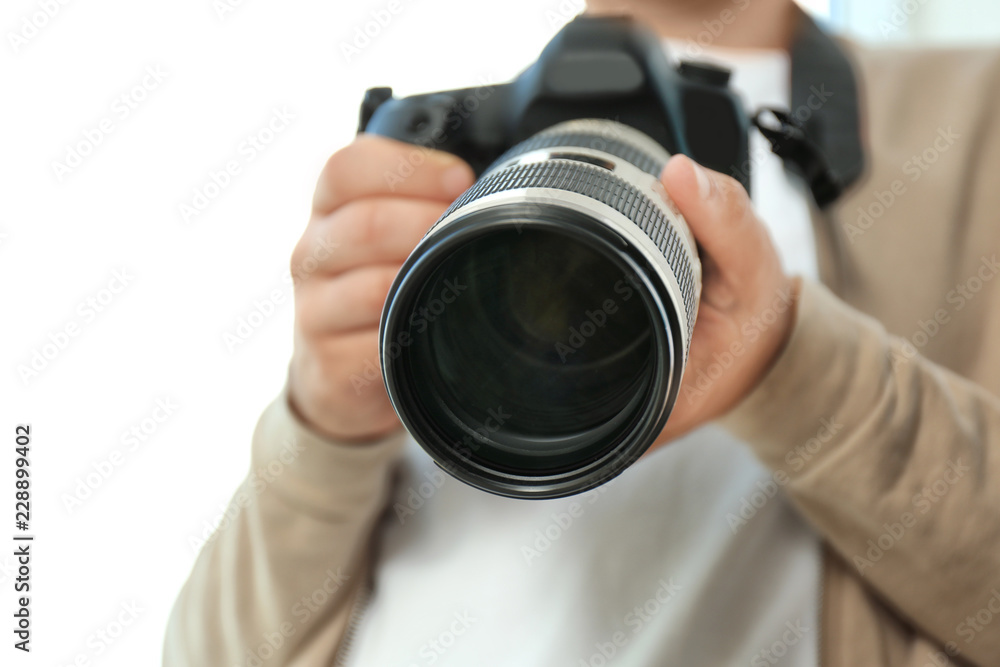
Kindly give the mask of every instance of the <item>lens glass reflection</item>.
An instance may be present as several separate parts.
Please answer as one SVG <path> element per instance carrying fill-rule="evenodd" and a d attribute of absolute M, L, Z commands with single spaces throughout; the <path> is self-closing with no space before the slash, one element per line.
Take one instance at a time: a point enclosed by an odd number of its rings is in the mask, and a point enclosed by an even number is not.
<path fill-rule="evenodd" d="M 654 346 L 650 318 L 637 281 L 612 256 L 569 234 L 521 225 L 490 231 L 464 244 L 439 263 L 417 293 L 407 328 L 413 344 L 407 345 L 404 362 L 425 415 L 442 430 L 446 441 L 473 451 L 474 458 L 492 467 L 524 474 L 556 472 L 576 467 L 602 454 L 633 426 L 642 410 L 654 373 Z"/>

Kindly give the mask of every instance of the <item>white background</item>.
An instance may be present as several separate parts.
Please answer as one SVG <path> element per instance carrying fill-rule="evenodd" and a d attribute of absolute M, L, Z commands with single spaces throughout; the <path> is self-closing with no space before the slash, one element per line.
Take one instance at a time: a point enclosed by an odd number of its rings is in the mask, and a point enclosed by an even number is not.
<path fill-rule="evenodd" d="M 258 414 L 282 386 L 291 349 L 292 308 L 287 258 L 306 221 L 315 178 L 329 154 L 352 139 L 364 88 L 390 84 L 401 94 L 503 82 L 534 60 L 552 33 L 581 6 L 578 2 L 431 0 L 398 0 L 401 10 L 357 53 L 347 56 L 342 49 L 388 0 L 359 2 L 190 0 L 154 4 L 109 0 L 74 2 L 7 0 L 1 13 L 0 87 L 0 304 L 2 308 L 0 398 L 0 663 L 64 666 L 83 656 L 95 665 L 157 665 L 169 608 L 197 553 L 191 542 L 213 524 L 249 465 L 249 439 Z M 33 653 L 28 657 L 12 649 L 14 424 L 32 424 L 32 569 Z M 983 39 L 1000 27 L 997 2 L 963 3 L 927 0 L 885 39 Z M 810 3 L 840 25 L 875 40 L 882 39 L 877 22 L 891 16 L 892 2 Z M 280 300 L 235 349 L 224 340 L 276 289 Z M 109 646 L 96 636 L 119 616 L 124 603 L 142 608 L 135 622 Z M 53 168 L 102 127 L 110 131 L 68 174 Z M 196 191 L 213 196 L 203 211 L 185 221 L 179 207 L 193 204 Z M 213 190 L 211 175 L 236 159 L 241 172 Z M 152 430 L 156 401 L 176 403 L 176 412 Z M 150 432 L 134 451 L 121 440 L 125 432 L 145 426 Z M 276 108 L 295 117 L 279 132 L 266 132 Z M 89 478 L 98 487 L 71 508 L 66 503 Z M 105 292 L 116 270 L 131 277 L 119 294 Z M 50 356 L 36 375 L 23 376 L 36 353 Z M 269 142 L 251 158 L 246 143 L 251 134 Z M 87 299 L 109 299 L 102 312 L 89 315 Z M 37 19 L 46 3 L 59 8 L 51 18 Z M 165 73 L 155 87 L 148 68 Z M 107 460 L 116 449 L 122 454 L 117 467 Z M 71 337 L 59 334 L 74 324 L 80 329 Z M 122 95 L 134 105 L 124 118 Z"/>

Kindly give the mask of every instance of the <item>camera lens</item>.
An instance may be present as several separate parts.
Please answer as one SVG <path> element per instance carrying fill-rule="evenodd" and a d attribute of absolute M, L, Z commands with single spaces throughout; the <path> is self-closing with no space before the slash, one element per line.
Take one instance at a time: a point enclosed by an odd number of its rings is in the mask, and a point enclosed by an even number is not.
<path fill-rule="evenodd" d="M 515 146 L 497 161 L 438 221 L 404 264 L 387 298 L 380 334 L 383 373 L 390 399 L 405 426 L 437 463 L 454 476 L 487 491 L 513 497 L 550 498 L 582 492 L 616 476 L 644 452 L 662 428 L 675 399 L 686 356 L 698 297 L 700 266 L 687 228 L 656 179 L 669 155 L 649 137 L 614 121 L 584 120 L 559 124 Z"/>

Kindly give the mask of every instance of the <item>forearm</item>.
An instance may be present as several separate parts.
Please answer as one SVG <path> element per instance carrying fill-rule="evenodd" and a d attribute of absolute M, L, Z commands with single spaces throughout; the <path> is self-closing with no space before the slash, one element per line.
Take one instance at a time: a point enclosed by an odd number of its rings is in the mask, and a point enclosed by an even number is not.
<path fill-rule="evenodd" d="M 822 287 L 810 283 L 804 287 L 795 329 L 786 349 L 760 385 L 721 422 L 749 444 L 764 462 L 787 477 L 786 489 L 794 503 L 827 540 L 884 599 L 942 644 L 954 641 L 967 657 L 982 661 L 1000 653 L 1000 632 L 978 632 L 968 643 L 960 624 L 985 603 L 1000 581 L 1000 400 L 980 387 L 924 359 L 899 354 L 900 340 L 890 337 L 878 323 L 843 304 Z"/>
<path fill-rule="evenodd" d="M 165 640 L 164 666 L 183 666 L 244 664 L 249 651 L 257 651 L 263 644 L 281 665 L 307 651 L 320 650 L 332 654 L 340 640 L 351 603 L 367 572 L 372 531 L 390 493 L 392 463 L 397 459 L 403 440 L 402 432 L 368 445 L 347 445 L 328 442 L 303 427 L 289 411 L 284 392 L 264 411 L 254 435 L 251 474 L 230 501 L 230 520 L 215 533 L 203 549 L 173 609 Z M 330 646 L 315 647 L 317 640 Z"/>

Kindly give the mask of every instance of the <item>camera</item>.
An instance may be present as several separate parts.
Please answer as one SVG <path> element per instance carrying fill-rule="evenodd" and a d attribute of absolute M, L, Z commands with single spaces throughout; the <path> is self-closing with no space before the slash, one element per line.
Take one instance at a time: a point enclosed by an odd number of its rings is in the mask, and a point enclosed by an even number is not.
<path fill-rule="evenodd" d="M 678 395 L 699 303 L 701 271 L 696 242 L 657 178 L 671 154 L 684 153 L 708 168 L 732 174 L 749 190 L 748 117 L 728 85 L 729 71 L 706 64 L 670 64 L 660 39 L 626 17 L 581 17 L 569 22 L 544 49 L 538 60 L 512 81 L 484 92 L 469 88 L 394 99 L 389 88 L 370 88 L 362 105 L 358 130 L 456 154 L 473 166 L 478 180 L 446 210 L 405 261 L 389 292 L 380 323 L 380 359 L 386 390 L 403 424 L 440 467 L 458 479 L 489 492 L 516 498 L 555 498 L 587 491 L 620 474 L 649 448 L 665 424 Z"/>

